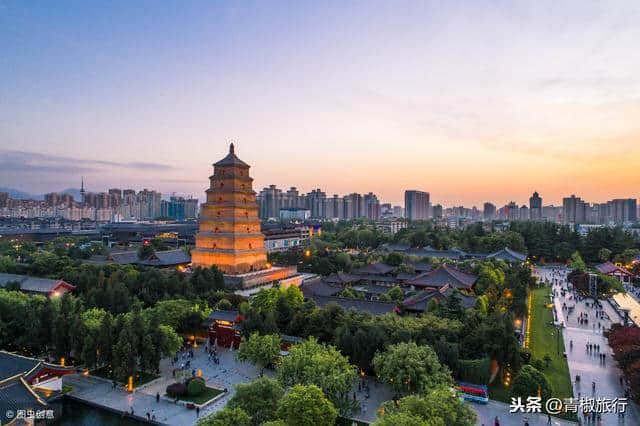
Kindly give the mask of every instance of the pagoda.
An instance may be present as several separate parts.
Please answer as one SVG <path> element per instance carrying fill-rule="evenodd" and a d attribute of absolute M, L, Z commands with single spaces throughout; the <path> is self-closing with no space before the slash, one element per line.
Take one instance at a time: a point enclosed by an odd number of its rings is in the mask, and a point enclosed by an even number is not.
<path fill-rule="evenodd" d="M 226 275 L 239 275 L 267 269 L 267 252 L 264 245 L 264 236 L 261 232 L 261 222 L 258 216 L 258 207 L 255 193 L 252 188 L 252 179 L 249 175 L 249 166 L 235 155 L 233 142 L 231 142 L 228 155 L 214 164 L 214 172 L 210 178 L 210 187 L 206 191 L 206 202 L 202 206 L 199 224 L 200 228 L 195 238 L 195 247 L 191 252 L 193 266 L 210 267 L 214 265 Z"/>

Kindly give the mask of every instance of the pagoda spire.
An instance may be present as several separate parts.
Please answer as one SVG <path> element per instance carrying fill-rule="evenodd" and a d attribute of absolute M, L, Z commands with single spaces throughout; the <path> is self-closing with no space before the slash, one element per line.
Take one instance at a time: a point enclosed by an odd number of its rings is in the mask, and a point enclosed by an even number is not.
<path fill-rule="evenodd" d="M 230 154 L 234 154 L 234 145 L 232 141 L 230 144 L 229 152 Z"/>

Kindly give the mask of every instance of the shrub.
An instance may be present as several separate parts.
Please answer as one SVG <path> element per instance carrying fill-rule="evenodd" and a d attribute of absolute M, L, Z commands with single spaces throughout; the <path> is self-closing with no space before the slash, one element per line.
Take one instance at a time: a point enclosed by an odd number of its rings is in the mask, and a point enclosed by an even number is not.
<path fill-rule="evenodd" d="M 197 377 L 190 379 L 187 383 L 187 392 L 189 396 L 198 396 L 202 394 L 206 391 L 206 387 L 204 379 Z"/>
<path fill-rule="evenodd" d="M 531 364 L 535 369 L 539 371 L 543 371 L 545 368 L 545 364 L 542 360 L 538 359 L 533 359 L 531 362 Z"/>
<path fill-rule="evenodd" d="M 167 385 L 166 391 L 167 395 L 173 398 L 184 396 L 187 392 L 187 387 L 182 383 L 174 383 L 168 386 Z"/>

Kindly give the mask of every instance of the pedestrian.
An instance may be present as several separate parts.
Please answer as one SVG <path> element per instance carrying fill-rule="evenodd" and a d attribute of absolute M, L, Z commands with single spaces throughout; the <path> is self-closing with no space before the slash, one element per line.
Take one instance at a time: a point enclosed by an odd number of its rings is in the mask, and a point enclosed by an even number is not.
<path fill-rule="evenodd" d="M 196 414 L 199 419 L 200 407 L 198 406 L 196 406 Z"/>
<path fill-rule="evenodd" d="M 552 425 L 552 420 L 550 414 L 548 413 L 547 425 Z"/>
<path fill-rule="evenodd" d="M 494 420 L 494 426 L 500 426 L 500 423 L 498 417 L 496 416 Z"/>
<path fill-rule="evenodd" d="M 132 417 L 134 414 L 134 409 L 132 405 L 130 408 L 130 413 Z"/>
<path fill-rule="evenodd" d="M 150 413 L 148 411 L 146 412 L 146 416 L 148 420 L 149 422 L 151 418 L 151 417 Z"/>
<path fill-rule="evenodd" d="M 160 399 L 160 395 L 158 391 L 156 394 L 156 402 L 159 403 Z"/>

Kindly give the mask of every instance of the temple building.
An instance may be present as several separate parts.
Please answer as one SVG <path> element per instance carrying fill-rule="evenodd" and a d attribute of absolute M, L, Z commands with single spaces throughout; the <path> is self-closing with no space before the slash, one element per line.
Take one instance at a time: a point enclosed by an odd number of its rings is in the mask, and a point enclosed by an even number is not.
<path fill-rule="evenodd" d="M 249 175 L 249 166 L 235 155 L 233 142 L 228 155 L 214 164 L 214 172 L 210 178 L 210 187 L 206 192 L 206 202 L 202 207 L 199 232 L 196 236 L 196 248 L 192 250 L 192 265 L 209 267 L 215 265 L 226 274 L 235 275 L 265 269 L 267 262 L 267 254 L 264 244 L 264 236 L 261 232 L 255 193 L 252 189 L 252 179 Z"/>
<path fill-rule="evenodd" d="M 291 278 L 297 274 L 297 267 L 272 267 L 267 262 L 267 251 L 264 244 L 264 236 L 261 231 L 261 221 L 258 215 L 258 206 L 255 193 L 252 188 L 253 179 L 249 175 L 250 166 L 237 157 L 232 142 L 227 156 L 213 164 L 214 172 L 210 178 L 210 187 L 206 192 L 206 201 L 202 206 L 199 224 L 199 231 L 195 237 L 195 248 L 191 250 L 192 267 L 208 267 L 215 266 L 225 274 L 225 282 L 240 287 L 254 287 Z M 288 283 L 299 285 L 299 281 Z"/>

